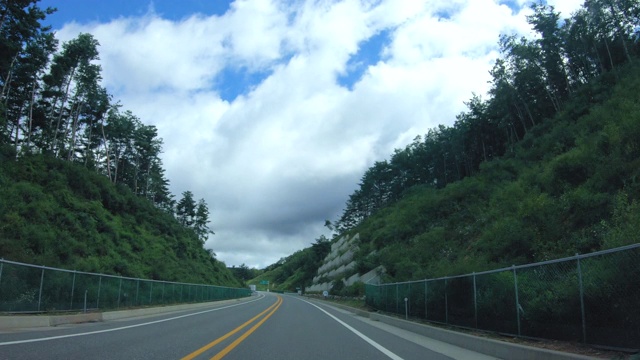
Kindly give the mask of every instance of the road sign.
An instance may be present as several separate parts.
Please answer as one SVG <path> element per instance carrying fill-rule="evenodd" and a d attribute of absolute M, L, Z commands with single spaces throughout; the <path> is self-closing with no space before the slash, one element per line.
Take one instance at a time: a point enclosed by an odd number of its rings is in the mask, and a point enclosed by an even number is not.
<path fill-rule="evenodd" d="M 260 284 L 263 285 L 268 285 L 269 283 L 269 281 L 267 280 L 264 280 L 260 281 Z"/>

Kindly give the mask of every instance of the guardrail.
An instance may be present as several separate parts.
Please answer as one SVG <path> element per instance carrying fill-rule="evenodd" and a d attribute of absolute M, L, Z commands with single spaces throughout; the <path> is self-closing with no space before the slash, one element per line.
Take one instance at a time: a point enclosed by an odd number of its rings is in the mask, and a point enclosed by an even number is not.
<path fill-rule="evenodd" d="M 142 279 L 59 269 L 16 262 L 0 259 L 0 312 L 14 313 L 63 312 L 67 311 L 108 310 L 147 306 L 202 302 L 229 299 L 250 296 L 252 292 L 247 288 L 237 288 Z"/>
<path fill-rule="evenodd" d="M 466 328 L 476 329 L 523 337 L 562 340 L 625 349 L 638 349 L 640 345 L 640 243 L 628 246 L 555 260 L 457 276 L 408 282 L 375 285 L 366 283 L 366 303 L 376 309 L 409 317 Z"/>

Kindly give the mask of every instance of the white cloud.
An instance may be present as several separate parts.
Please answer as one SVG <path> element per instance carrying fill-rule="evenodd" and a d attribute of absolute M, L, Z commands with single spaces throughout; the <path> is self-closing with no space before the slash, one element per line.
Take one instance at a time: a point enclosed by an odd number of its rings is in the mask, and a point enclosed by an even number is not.
<path fill-rule="evenodd" d="M 547 3 L 554 7 L 555 11 L 561 13 L 561 18 L 567 18 L 571 16 L 573 12 L 574 12 L 584 4 L 584 0 L 548 0 Z"/>
<path fill-rule="evenodd" d="M 212 228 L 216 233 L 207 243 L 227 265 L 266 266 L 308 245 L 324 232 L 324 219 L 336 219 L 366 168 L 439 124 L 451 124 L 474 92 L 481 94 L 487 90 L 488 73 L 496 56 L 498 36 L 502 32 L 529 32 L 523 12 L 515 14 L 507 7 L 490 0 L 424 1 L 405 0 L 328 2 L 308 1 L 284 2 L 264 0 L 237 0 L 223 16 L 194 15 L 177 22 L 166 20 L 151 12 L 143 17 L 124 17 L 108 23 L 70 24 L 59 32 L 59 39 L 68 40 L 81 31 L 93 33 L 101 43 L 100 52 L 104 83 L 112 94 L 146 123 L 156 125 L 164 142 L 163 160 L 174 195 L 189 190 L 209 204 Z M 361 43 L 382 30 L 389 31 L 389 42 L 381 59 L 370 66 L 350 91 L 336 82 Z M 251 90 L 229 102 L 220 98 L 219 78 L 227 68 L 244 68 L 246 72 L 267 71 L 268 76 Z"/>

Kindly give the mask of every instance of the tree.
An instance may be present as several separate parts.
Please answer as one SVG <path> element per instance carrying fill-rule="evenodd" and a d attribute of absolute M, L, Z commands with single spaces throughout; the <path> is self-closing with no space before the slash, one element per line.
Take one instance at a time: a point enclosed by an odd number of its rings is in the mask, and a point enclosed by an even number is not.
<path fill-rule="evenodd" d="M 191 227 L 194 225 L 196 217 L 196 204 L 193 197 L 193 193 L 190 191 L 186 191 L 182 193 L 183 198 L 178 201 L 176 208 L 176 216 L 178 220 L 183 226 L 187 227 Z"/>
<path fill-rule="evenodd" d="M 139 119 L 128 110 L 123 115 L 119 112 L 118 108 L 114 106 L 109 111 L 106 126 L 103 127 L 103 138 L 105 149 L 106 172 L 113 183 L 127 183 L 127 165 L 132 165 L 132 150 L 134 139 L 134 134 L 136 127 L 140 125 Z"/>
<path fill-rule="evenodd" d="M 204 199 L 199 199 L 195 213 L 195 219 L 193 224 L 193 228 L 201 242 L 204 244 L 208 238 L 208 234 L 214 234 L 214 232 L 210 230 L 208 226 L 209 220 L 209 211 L 206 203 Z"/>
<path fill-rule="evenodd" d="M 29 149 L 31 145 L 31 137 L 34 125 L 34 109 L 37 105 L 37 96 L 41 86 L 39 79 L 45 71 L 49 61 L 49 57 L 55 50 L 57 46 L 57 41 L 50 32 L 38 35 L 27 43 L 24 50 L 17 59 L 13 67 L 10 81 L 4 94 L 3 104 L 5 109 L 5 115 L 8 121 L 8 132 L 16 152 L 22 147 Z"/>
<path fill-rule="evenodd" d="M 36 81 L 39 72 L 46 67 L 49 55 L 55 50 L 57 43 L 50 32 L 50 27 L 43 27 L 40 23 L 46 16 L 53 13 L 56 9 L 48 8 L 43 10 L 36 6 L 37 0 L 0 1 L 0 109 L 2 113 L 0 117 L 0 142 L 7 142 L 12 138 L 17 149 L 20 138 L 21 122 L 26 114 L 30 114 L 38 85 Z"/>
<path fill-rule="evenodd" d="M 47 108 L 49 122 L 46 130 L 46 140 L 49 146 L 48 150 L 57 156 L 61 156 L 64 152 L 70 130 L 77 122 L 77 117 L 82 110 L 84 100 L 88 92 L 99 88 L 100 74 L 100 67 L 90 62 L 98 59 L 98 41 L 89 34 L 80 34 L 78 37 L 64 44 L 62 52 L 54 56 L 50 71 L 43 79 L 45 84 L 43 95 Z"/>
<path fill-rule="evenodd" d="M 568 81 L 564 53 L 565 53 L 562 29 L 560 27 L 560 14 L 554 11 L 553 6 L 539 4 L 535 4 L 531 7 L 534 11 L 534 15 L 528 16 L 527 20 L 542 37 L 535 40 L 535 44 L 539 47 L 542 55 L 541 65 L 546 76 L 546 81 L 551 100 L 554 104 L 557 112 L 559 107 L 569 94 L 570 88 Z"/>

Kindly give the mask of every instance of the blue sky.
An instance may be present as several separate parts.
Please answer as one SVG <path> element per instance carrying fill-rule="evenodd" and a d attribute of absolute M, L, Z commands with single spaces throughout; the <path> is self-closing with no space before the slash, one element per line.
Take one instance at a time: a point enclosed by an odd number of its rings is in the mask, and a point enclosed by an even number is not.
<path fill-rule="evenodd" d="M 162 18 L 174 21 L 180 21 L 197 14 L 204 16 L 223 15 L 229 8 L 231 1 L 215 0 L 155 0 L 151 1 L 143 0 L 39 0 L 42 8 L 50 7 L 59 9 L 55 13 L 48 17 L 44 24 L 50 25 L 55 29 L 59 29 L 69 22 L 90 23 L 104 23 L 123 17 L 141 17 L 151 13 L 156 14 Z M 262 81 L 268 74 L 260 72 L 250 72 L 244 67 L 230 67 L 220 74 L 217 82 L 220 86 L 221 97 L 230 101 Z"/>
<path fill-rule="evenodd" d="M 208 16 L 222 16 L 228 11 L 232 1 L 213 0 L 155 0 L 151 1 L 143 0 L 39 0 L 42 8 L 51 7 L 59 9 L 55 13 L 48 17 L 44 24 L 50 25 L 55 29 L 60 29 L 66 24 L 73 22 L 80 23 L 105 23 L 124 17 L 142 17 L 149 14 L 155 14 L 161 18 L 179 22 L 195 15 Z M 379 59 L 384 47 L 389 41 L 389 31 L 385 29 L 365 40 L 359 46 L 358 52 L 350 57 L 345 71 L 337 77 L 339 84 L 350 89 L 361 78 L 368 66 L 375 64 Z M 258 71 L 252 71 L 245 66 L 236 66 L 230 65 L 219 73 L 215 81 L 221 98 L 227 101 L 232 101 L 238 96 L 244 94 L 262 82 L 270 74 L 270 70 Z M 439 16 L 448 16 L 443 13 Z"/>
<path fill-rule="evenodd" d="M 59 10 L 48 19 L 62 43 L 82 33 L 90 33 L 99 41 L 103 83 L 111 95 L 146 124 L 155 125 L 164 144 L 162 158 L 173 195 L 189 190 L 209 204 L 213 234 L 206 243 L 228 266 L 244 264 L 262 268 L 315 242 L 320 235 L 332 236 L 324 226 L 325 220 L 336 220 L 366 169 L 439 124 L 451 125 L 473 93 L 485 94 L 490 70 L 498 54 L 497 44 L 500 33 L 531 34 L 524 0 L 508 0 L 508 5 L 494 0 L 353 0 L 331 1 L 293 0 L 238 0 L 231 2 L 196 0 L 42 0 L 40 7 L 53 6 Z M 559 10 L 566 14 L 580 5 L 582 0 L 554 0 Z"/>
<path fill-rule="evenodd" d="M 164 18 L 177 21 L 197 13 L 208 15 L 222 15 L 228 10 L 231 1 L 221 0 L 156 0 L 150 1 L 144 0 L 40 0 L 41 8 L 52 7 L 59 10 L 47 19 L 46 23 L 58 28 L 71 21 L 82 22 L 108 22 L 122 16 L 142 16 L 151 11 L 156 13 Z"/>

